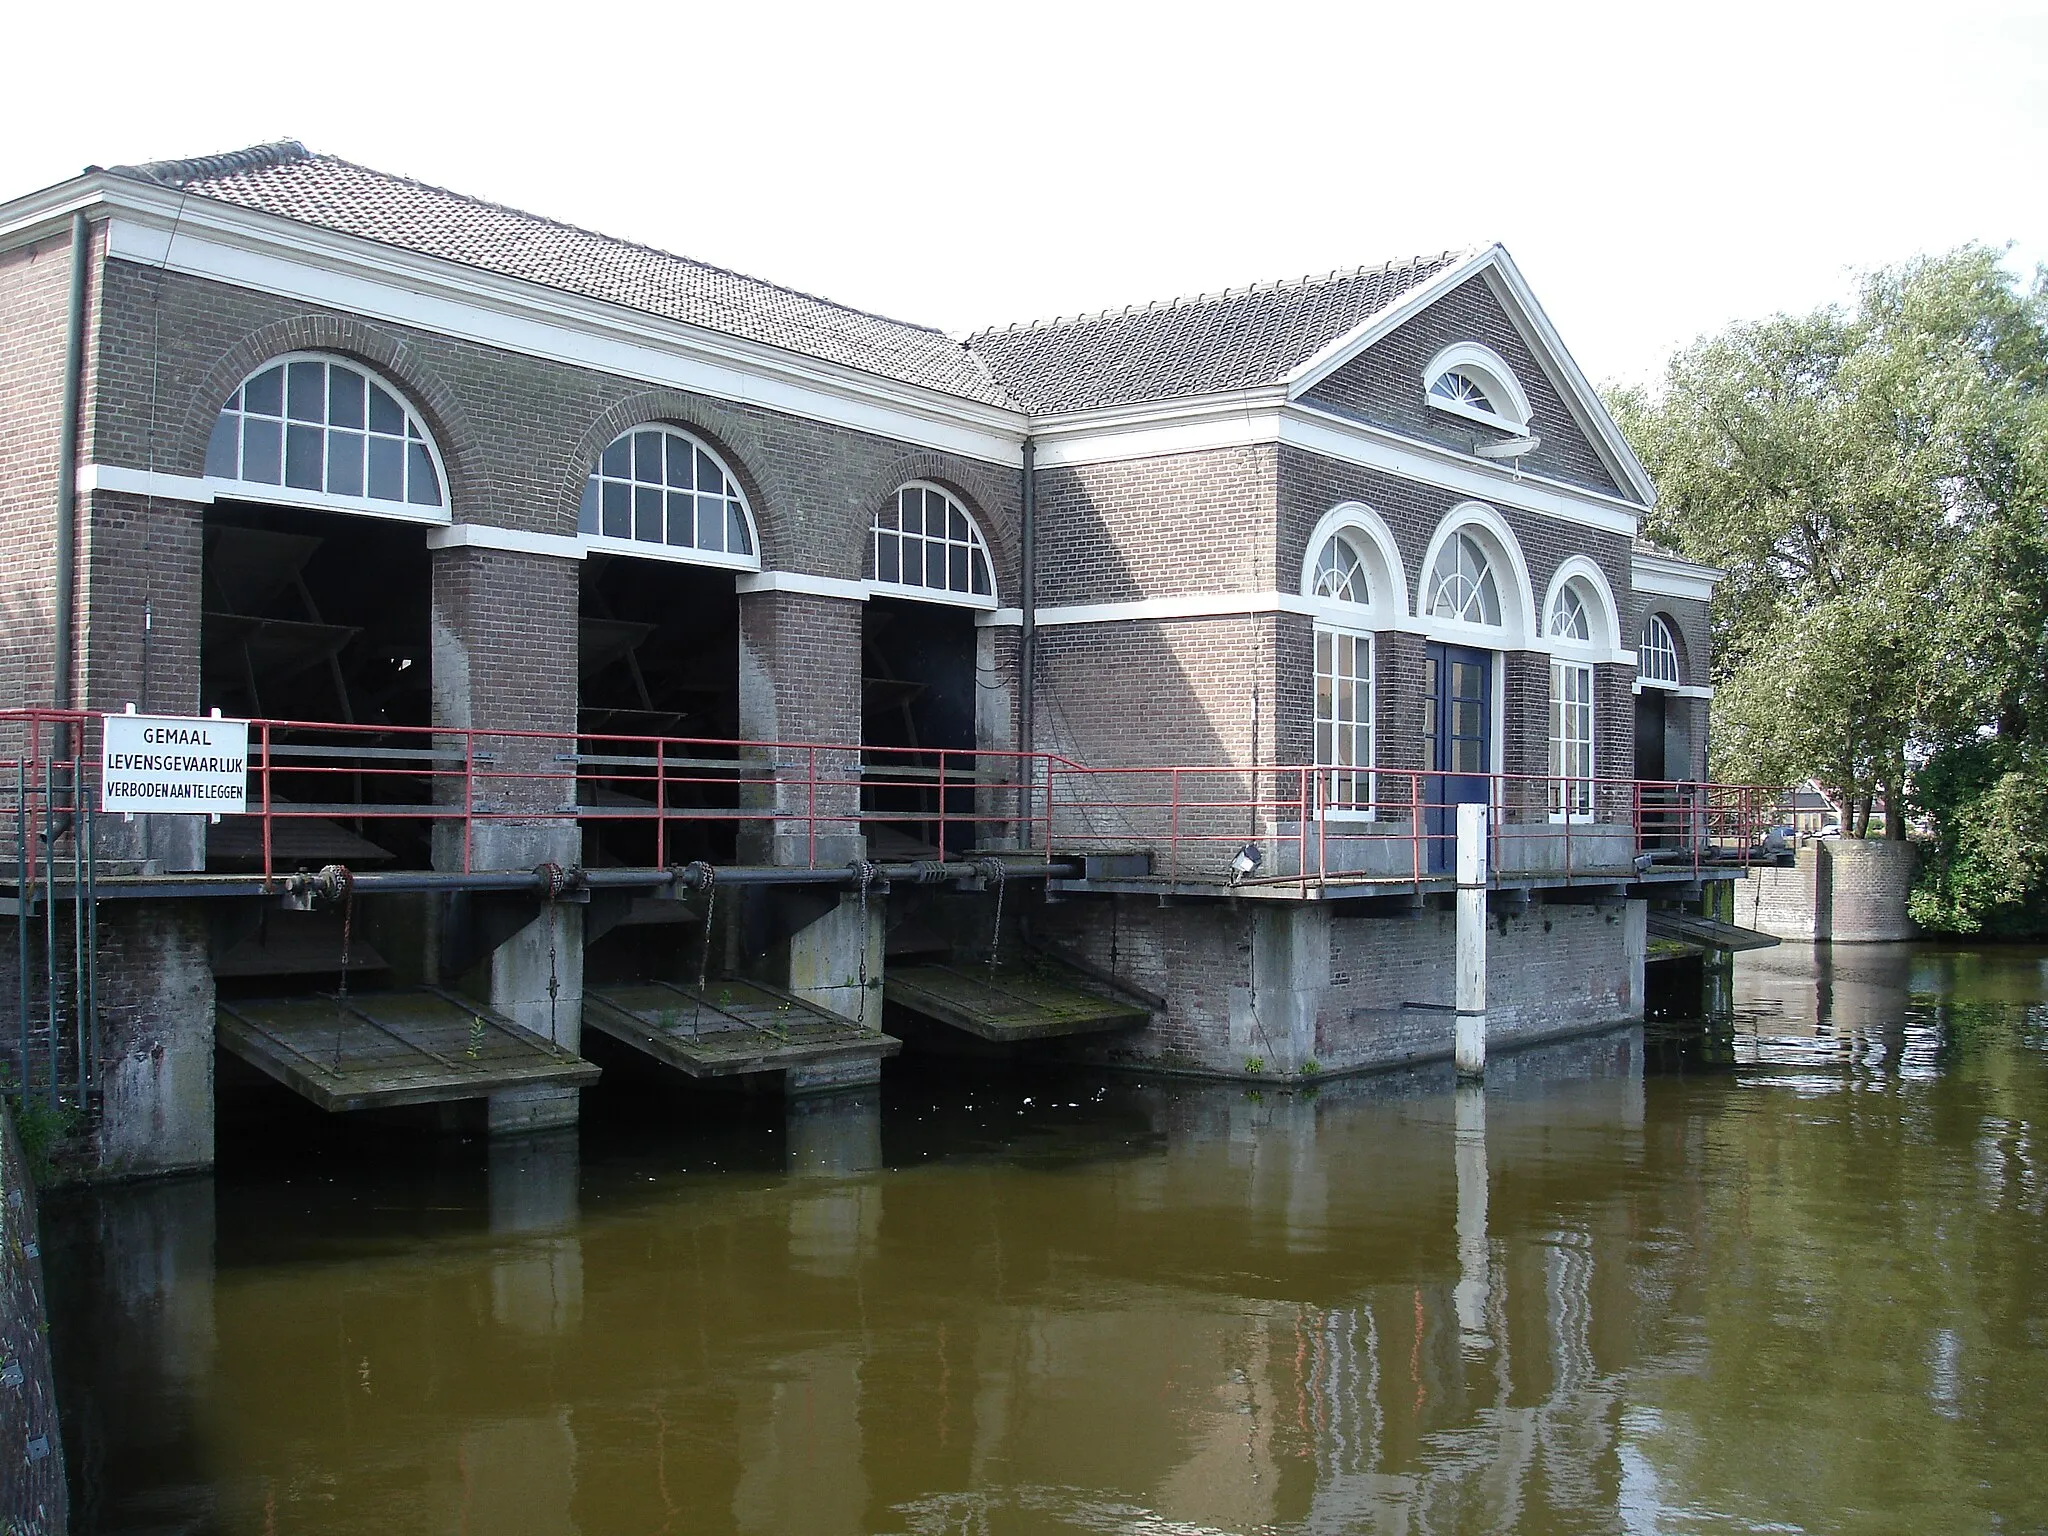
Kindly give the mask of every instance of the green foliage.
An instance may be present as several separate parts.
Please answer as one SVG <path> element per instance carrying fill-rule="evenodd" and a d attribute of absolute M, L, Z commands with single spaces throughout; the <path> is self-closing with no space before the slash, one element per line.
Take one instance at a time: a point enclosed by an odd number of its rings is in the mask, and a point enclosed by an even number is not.
<path fill-rule="evenodd" d="M 63 1103 L 53 1108 L 42 1092 L 24 1093 L 5 1068 L 0 1068 L 0 1098 L 4 1098 L 30 1178 L 38 1185 L 47 1184 L 54 1174 L 54 1155 L 61 1144 L 80 1129 L 81 1117 L 72 1106 Z"/>
<path fill-rule="evenodd" d="M 1854 306 L 1736 326 L 1677 355 L 1658 389 L 1615 391 L 1612 408 L 1661 489 L 1646 534 L 1729 573 L 1714 602 L 1714 774 L 1782 784 L 1813 776 L 1865 815 L 1879 791 L 1896 807 L 1911 799 L 1930 819 L 1938 842 L 1915 906 L 1928 926 L 1969 933 L 2027 903 L 2048 868 L 2048 824 L 2039 765 L 2048 749 L 2048 275 L 2021 286 L 1999 268 L 2000 252 L 1974 245 L 1867 276 Z M 1907 818 L 1894 815 L 1886 831 L 1903 837 Z"/>
<path fill-rule="evenodd" d="M 2014 746 L 1994 738 L 1958 744 L 1936 754 L 1916 777 L 1915 799 L 1932 821 L 1938 833 L 1911 900 L 1910 913 L 1924 927 L 1944 932 L 2002 937 L 2037 937 L 2048 932 L 2048 915 L 2039 898 L 2048 880 L 2048 751 Z"/>

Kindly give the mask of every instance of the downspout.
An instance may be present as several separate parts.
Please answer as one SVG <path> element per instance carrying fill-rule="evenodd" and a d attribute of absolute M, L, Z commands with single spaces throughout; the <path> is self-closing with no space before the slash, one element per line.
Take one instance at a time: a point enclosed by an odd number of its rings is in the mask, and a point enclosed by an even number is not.
<path fill-rule="evenodd" d="M 1028 433 L 1022 441 L 1021 528 L 1019 731 L 1018 747 L 1024 756 L 1027 790 L 1023 811 L 1026 828 L 1034 824 L 1036 768 L 1030 757 L 1035 745 L 1036 522 L 1035 471 L 1035 441 Z"/>
<path fill-rule="evenodd" d="M 55 710 L 71 710 L 74 700 L 72 683 L 76 600 L 76 471 L 80 433 L 83 340 L 90 234 L 86 213 L 73 213 L 56 494 L 55 605 L 52 702 Z M 59 727 L 58 757 L 69 757 L 68 727 Z"/>

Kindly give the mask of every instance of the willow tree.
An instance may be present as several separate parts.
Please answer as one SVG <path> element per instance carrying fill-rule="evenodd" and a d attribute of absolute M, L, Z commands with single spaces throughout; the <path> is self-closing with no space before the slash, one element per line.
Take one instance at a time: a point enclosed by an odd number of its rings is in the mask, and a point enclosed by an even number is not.
<path fill-rule="evenodd" d="M 1715 601 L 1715 773 L 1788 783 L 1811 775 L 1846 797 L 1855 834 L 1867 831 L 1873 797 L 1886 794 L 1889 835 L 1904 836 L 1908 778 L 1932 753 L 1990 742 L 2017 759 L 2048 740 L 2048 533 L 2043 526 L 2048 463 L 2048 284 L 2018 285 L 1999 268 L 2000 252 L 1975 245 L 1872 274 L 1862 282 L 1855 305 L 1735 326 L 1676 355 L 1656 388 L 1615 391 L 1610 404 L 1661 490 L 1647 534 L 1730 573 Z"/>

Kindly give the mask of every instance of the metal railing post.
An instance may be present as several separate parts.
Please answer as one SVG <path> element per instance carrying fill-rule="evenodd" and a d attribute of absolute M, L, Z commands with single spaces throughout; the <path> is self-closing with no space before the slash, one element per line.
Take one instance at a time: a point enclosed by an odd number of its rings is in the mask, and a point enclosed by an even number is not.
<path fill-rule="evenodd" d="M 30 998 L 29 974 L 30 956 L 29 922 L 32 909 L 29 855 L 31 833 L 28 809 L 28 775 L 26 761 L 17 760 L 18 829 L 17 860 L 18 1015 L 20 1052 L 17 1064 L 20 1075 L 19 1089 L 25 1100 L 29 1089 L 31 1040 L 29 1020 Z"/>

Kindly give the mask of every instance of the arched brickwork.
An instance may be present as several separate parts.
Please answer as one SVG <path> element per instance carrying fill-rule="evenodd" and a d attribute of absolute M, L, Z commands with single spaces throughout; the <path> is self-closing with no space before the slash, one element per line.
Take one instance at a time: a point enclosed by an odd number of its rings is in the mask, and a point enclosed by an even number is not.
<path fill-rule="evenodd" d="M 857 526 L 850 531 L 854 553 L 854 576 L 864 574 L 866 567 L 865 545 L 875 513 L 904 485 L 915 480 L 938 485 L 957 497 L 975 518 L 988 543 L 995 574 L 998 601 L 1006 606 L 1017 606 L 1020 600 L 1021 554 L 1018 544 L 1021 533 L 1012 517 L 998 515 L 994 509 L 1007 506 L 1012 497 L 1001 488 L 1001 470 L 933 453 L 912 453 L 895 460 L 863 486 L 856 504 L 860 510 Z"/>
<path fill-rule="evenodd" d="M 208 440 L 222 407 L 235 388 L 274 357 L 291 352 L 323 352 L 350 358 L 370 367 L 396 385 L 433 435 L 449 479 L 450 506 L 455 522 L 465 521 L 465 511 L 480 499 L 485 477 L 477 460 L 478 438 L 454 393 L 408 340 L 359 319 L 329 315 L 305 315 L 274 321 L 248 333 L 213 362 L 189 401 L 170 472 L 197 476 L 203 473 Z"/>
<path fill-rule="evenodd" d="M 599 455 L 620 435 L 636 427 L 656 423 L 672 424 L 702 438 L 720 457 L 740 483 L 754 518 L 763 569 L 785 568 L 795 546 L 795 495 L 782 473 L 778 457 L 740 413 L 721 409 L 699 397 L 671 389 L 639 391 L 618 400 L 601 413 L 568 451 L 562 464 L 560 500 L 569 528 L 574 529 L 584 486 Z"/>

